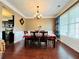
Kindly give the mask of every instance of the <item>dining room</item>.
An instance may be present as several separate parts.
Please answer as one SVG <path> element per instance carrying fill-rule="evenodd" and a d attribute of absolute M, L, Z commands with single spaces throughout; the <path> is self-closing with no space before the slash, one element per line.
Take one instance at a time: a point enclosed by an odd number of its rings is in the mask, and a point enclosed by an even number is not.
<path fill-rule="evenodd" d="M 79 6 L 79 1 L 77 0 L 16 0 L 0 0 L 0 59 L 79 59 L 79 45 L 78 47 L 79 41 L 79 12 L 78 14 Z"/>

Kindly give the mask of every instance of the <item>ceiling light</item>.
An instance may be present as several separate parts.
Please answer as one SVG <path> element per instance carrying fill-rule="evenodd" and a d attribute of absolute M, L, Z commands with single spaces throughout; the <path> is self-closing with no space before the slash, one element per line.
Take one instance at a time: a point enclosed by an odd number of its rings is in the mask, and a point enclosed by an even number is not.
<path fill-rule="evenodd" d="M 35 19 L 40 19 L 42 16 L 40 13 L 39 5 L 37 3 L 36 8 L 36 12 L 34 16 Z M 36 2 L 37 2 L 37 1 L 36 0 Z"/>
<path fill-rule="evenodd" d="M 57 5 L 57 7 L 61 7 L 61 5 Z"/>

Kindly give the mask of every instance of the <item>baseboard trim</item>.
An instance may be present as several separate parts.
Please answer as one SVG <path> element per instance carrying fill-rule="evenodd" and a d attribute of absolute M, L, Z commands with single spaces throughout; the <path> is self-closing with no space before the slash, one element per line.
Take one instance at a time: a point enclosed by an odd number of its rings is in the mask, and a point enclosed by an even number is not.
<path fill-rule="evenodd" d="M 64 45 L 64 46 L 69 48 L 70 49 L 75 53 L 79 54 L 79 52 L 75 50 L 66 44 L 59 40 L 56 40 L 59 42 Z"/>

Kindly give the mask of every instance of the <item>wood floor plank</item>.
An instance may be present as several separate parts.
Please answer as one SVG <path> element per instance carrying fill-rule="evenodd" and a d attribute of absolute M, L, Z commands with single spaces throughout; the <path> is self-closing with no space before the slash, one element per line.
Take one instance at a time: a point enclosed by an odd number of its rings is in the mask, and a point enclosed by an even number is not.
<path fill-rule="evenodd" d="M 46 48 L 39 48 L 35 47 L 37 48 L 33 47 L 35 48 L 31 47 L 26 47 L 25 49 L 24 44 L 24 42 L 22 41 L 14 45 L 12 45 L 8 47 L 7 46 L 5 53 L 1 56 L 0 54 L 1 59 L 79 59 L 79 54 L 75 52 L 75 51 L 61 43 L 62 42 L 57 42 L 56 47 L 57 48 L 48 48 L 50 47 Z"/>

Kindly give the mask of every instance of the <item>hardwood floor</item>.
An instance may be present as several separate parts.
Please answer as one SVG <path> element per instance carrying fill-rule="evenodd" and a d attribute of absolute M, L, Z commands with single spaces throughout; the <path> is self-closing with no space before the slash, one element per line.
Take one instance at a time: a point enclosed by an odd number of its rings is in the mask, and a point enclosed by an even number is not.
<path fill-rule="evenodd" d="M 31 47 L 26 47 L 25 49 L 24 44 L 24 42 L 22 41 L 14 45 L 12 45 L 7 48 L 6 49 L 5 53 L 1 56 L 0 54 L 1 59 L 79 59 L 79 54 L 77 53 L 73 50 L 67 46 L 61 43 L 62 42 L 57 42 L 56 48 L 37 48 L 33 47 L 35 48 Z"/>

